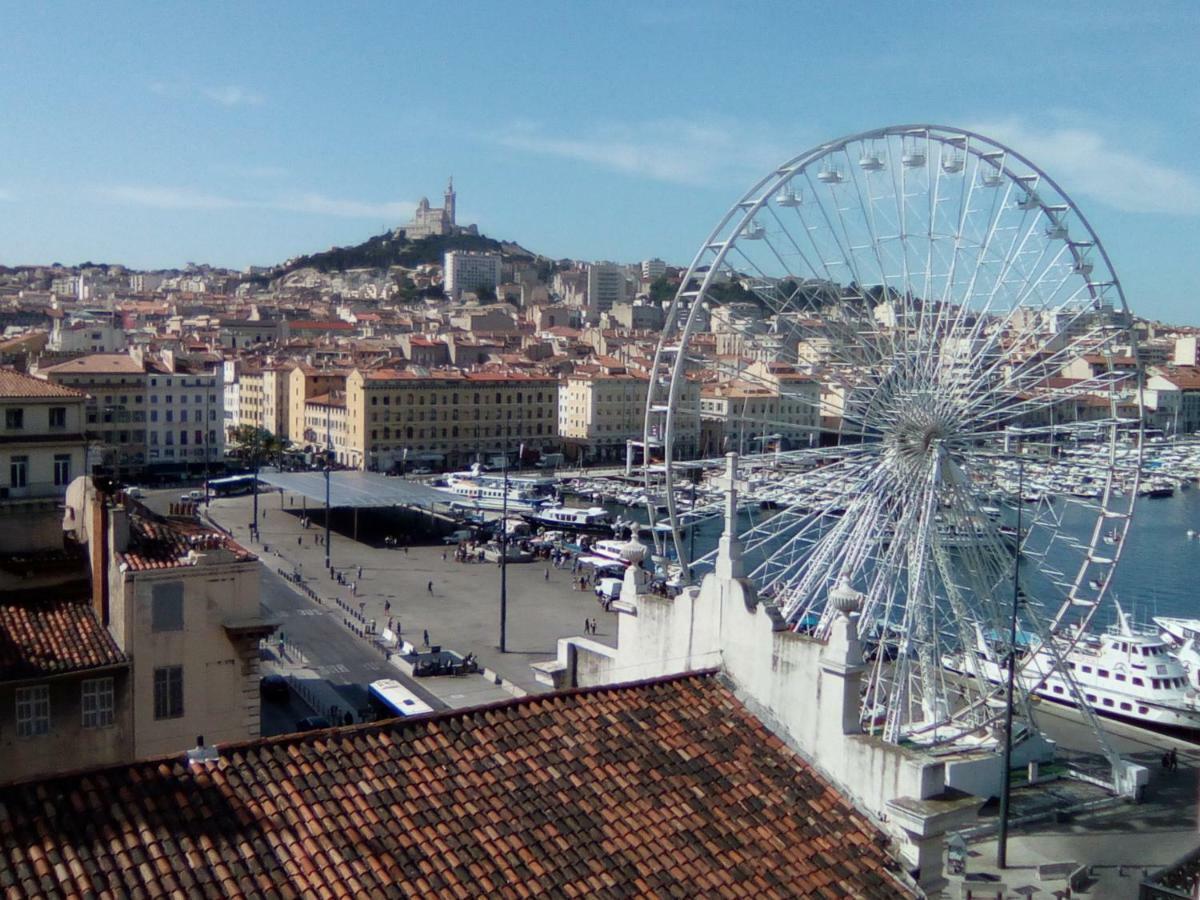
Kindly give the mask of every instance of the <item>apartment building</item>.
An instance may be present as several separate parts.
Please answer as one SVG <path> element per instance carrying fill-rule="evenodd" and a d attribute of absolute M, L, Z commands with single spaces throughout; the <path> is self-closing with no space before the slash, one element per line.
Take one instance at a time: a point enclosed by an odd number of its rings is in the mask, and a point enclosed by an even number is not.
<path fill-rule="evenodd" d="M 132 661 L 129 719 L 133 755 L 137 758 L 179 752 L 194 746 L 199 734 L 210 744 L 246 740 L 259 736 L 259 640 L 274 631 L 276 623 L 261 618 L 258 558 L 223 533 L 213 529 L 194 516 L 162 516 L 127 498 L 103 495 L 87 480 L 70 496 L 72 538 L 87 545 L 92 572 L 92 609 L 123 655 Z"/>
<path fill-rule="evenodd" d="M 0 549 L 8 554 L 61 545 L 59 507 L 71 480 L 84 472 L 86 463 L 86 439 L 84 433 L 84 411 L 86 396 L 78 390 L 6 369 L 0 369 L 0 533 Z"/>
<path fill-rule="evenodd" d="M 571 459 L 584 462 L 625 460 L 628 442 L 644 440 L 648 377 L 620 366 L 608 365 L 596 372 L 577 372 L 566 377 L 560 389 L 559 428 L 564 450 Z M 689 380 L 681 385 L 674 423 L 674 444 L 676 457 L 691 458 L 696 455 L 699 438 L 699 385 Z"/>
<path fill-rule="evenodd" d="M 286 438 L 299 448 L 312 444 L 308 437 L 310 412 L 307 407 L 308 402 L 323 395 L 337 394 L 341 396 L 343 410 L 347 372 L 343 369 L 321 369 L 299 362 L 291 368 L 288 374 L 288 422 L 285 434 Z M 324 432 L 321 431 L 318 446 L 324 448 Z"/>
<path fill-rule="evenodd" d="M 625 267 L 611 262 L 598 262 L 587 265 L 587 308 L 589 321 L 598 322 L 601 314 L 610 311 L 614 304 L 624 303 L 626 293 L 626 284 Z"/>
<path fill-rule="evenodd" d="M 494 292 L 501 280 L 501 259 L 500 254 L 458 251 L 451 251 L 444 254 L 444 291 L 451 299 L 457 300 L 466 292 L 476 292 L 484 288 Z"/>
<path fill-rule="evenodd" d="M 97 445 L 93 463 L 123 480 L 149 473 L 197 472 L 222 462 L 224 454 L 224 396 L 220 386 L 220 367 L 215 361 L 192 360 L 167 352 L 155 359 L 136 347 L 126 354 L 93 354 L 43 369 L 38 374 L 51 382 L 84 391 L 88 395 L 85 411 L 87 437 Z"/>
<path fill-rule="evenodd" d="M 340 465 L 356 465 L 360 457 L 351 443 L 348 422 L 346 395 L 344 391 L 332 391 L 328 393 L 307 398 L 303 402 L 303 427 L 301 435 L 302 446 L 313 452 L 323 452 L 332 448 L 334 458 Z"/>
<path fill-rule="evenodd" d="M 85 433 L 95 452 L 91 463 L 112 473 L 119 479 L 142 471 L 147 463 L 147 447 L 146 426 L 148 410 L 146 368 L 143 362 L 127 353 L 92 354 L 40 369 L 38 375 L 53 384 L 69 387 L 86 394 L 85 411 Z"/>
<path fill-rule="evenodd" d="M 557 450 L 558 381 L 553 376 L 516 372 L 411 371 L 391 369 L 355 370 L 346 379 L 346 404 L 349 427 L 347 465 L 383 472 L 400 464 L 407 454 L 407 461 L 457 467 L 471 463 L 482 456 L 515 451 L 523 443 L 529 450 Z"/>

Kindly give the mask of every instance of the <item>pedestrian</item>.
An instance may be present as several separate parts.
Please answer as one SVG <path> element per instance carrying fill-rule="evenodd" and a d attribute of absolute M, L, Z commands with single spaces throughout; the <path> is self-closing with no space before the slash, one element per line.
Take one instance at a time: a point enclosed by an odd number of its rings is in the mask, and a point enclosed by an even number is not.
<path fill-rule="evenodd" d="M 584 628 L 585 634 L 590 634 L 591 622 L 590 618 L 585 618 Z"/>
<path fill-rule="evenodd" d="M 299 548 L 302 544 L 302 539 L 299 535 L 297 538 L 297 545 Z"/>
<path fill-rule="evenodd" d="M 544 580 L 548 581 L 550 577 L 550 571 L 548 567 L 545 571 L 544 576 Z"/>
<path fill-rule="evenodd" d="M 345 714 L 343 722 L 346 726 L 353 724 L 353 715 L 349 710 Z"/>
<path fill-rule="evenodd" d="M 423 646 L 429 647 L 430 645 L 429 633 L 427 629 L 423 629 Z"/>
<path fill-rule="evenodd" d="M 408 554 L 408 548 L 406 545 L 404 548 L 405 555 L 407 556 Z"/>
<path fill-rule="evenodd" d="M 1170 769 L 1173 771 L 1178 769 L 1178 756 L 1176 748 L 1172 748 L 1169 752 L 1170 758 Z"/>
<path fill-rule="evenodd" d="M 357 577 L 360 581 L 363 576 L 363 568 L 360 564 L 357 568 Z"/>
<path fill-rule="evenodd" d="M 442 560 L 444 563 L 447 559 L 447 551 L 443 550 L 442 555 Z"/>
<path fill-rule="evenodd" d="M 351 588 L 352 596 L 357 596 L 357 582 L 351 582 Z"/>
<path fill-rule="evenodd" d="M 390 600 L 385 600 L 385 612 L 390 612 Z"/>
<path fill-rule="evenodd" d="M 433 592 L 433 584 L 431 580 L 427 583 L 427 589 L 428 593 L 432 594 Z"/>

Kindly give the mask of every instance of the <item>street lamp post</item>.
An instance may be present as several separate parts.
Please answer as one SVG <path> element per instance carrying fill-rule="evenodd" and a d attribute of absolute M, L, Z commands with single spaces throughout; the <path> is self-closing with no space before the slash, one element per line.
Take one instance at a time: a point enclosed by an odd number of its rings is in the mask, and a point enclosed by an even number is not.
<path fill-rule="evenodd" d="M 1008 651 L 1004 743 L 1002 758 L 1002 781 L 1000 799 L 997 853 L 997 867 L 1003 869 L 1007 867 L 1007 848 L 1008 822 L 1011 782 L 1010 771 L 1012 748 L 1013 707 L 1018 609 L 1020 597 L 1019 574 L 1022 540 L 1023 455 L 1018 442 L 1018 481 L 1015 558 L 1014 563 L 1011 619 Z"/>
<path fill-rule="evenodd" d="M 332 400 L 332 393 L 331 391 L 327 408 L 327 424 L 325 464 L 324 468 L 325 476 L 325 567 L 328 571 L 331 567 L 331 550 L 330 546 L 331 528 L 331 470 L 333 450 L 331 428 Z"/>
<path fill-rule="evenodd" d="M 258 497 L 258 478 L 260 470 L 260 447 L 261 435 L 258 425 L 254 426 L 254 478 L 252 483 L 253 491 L 253 532 L 256 537 L 258 533 L 258 514 L 259 510 Z"/>

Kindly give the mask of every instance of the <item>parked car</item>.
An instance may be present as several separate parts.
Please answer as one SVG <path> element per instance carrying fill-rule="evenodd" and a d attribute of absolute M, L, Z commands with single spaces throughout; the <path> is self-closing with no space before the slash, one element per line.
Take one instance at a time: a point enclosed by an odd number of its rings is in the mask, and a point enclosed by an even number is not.
<path fill-rule="evenodd" d="M 137 486 L 128 486 L 123 489 L 126 496 L 133 499 L 143 499 L 145 495 L 143 489 Z"/>
<path fill-rule="evenodd" d="M 180 494 L 180 499 L 187 502 L 195 502 L 202 501 L 205 495 L 203 490 L 196 489 Z"/>
<path fill-rule="evenodd" d="M 332 727 L 328 719 L 324 716 L 312 716 L 301 719 L 296 722 L 296 731 L 300 732 L 307 731 L 324 729 Z"/>
<path fill-rule="evenodd" d="M 620 597 L 623 583 L 622 579 L 607 577 L 600 579 L 594 589 L 594 593 L 606 609 L 612 602 Z"/>
<path fill-rule="evenodd" d="M 276 674 L 270 674 L 260 678 L 260 694 L 263 699 L 274 702 L 285 702 L 289 699 L 290 691 L 289 683 L 284 676 Z"/>

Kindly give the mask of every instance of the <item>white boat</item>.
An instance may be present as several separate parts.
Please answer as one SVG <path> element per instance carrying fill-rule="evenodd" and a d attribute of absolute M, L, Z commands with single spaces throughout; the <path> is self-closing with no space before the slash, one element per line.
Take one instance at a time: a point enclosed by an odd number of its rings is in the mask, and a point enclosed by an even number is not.
<path fill-rule="evenodd" d="M 627 565 L 628 561 L 623 557 L 623 552 L 627 545 L 627 540 L 597 540 L 586 550 L 590 555 L 602 557 Z"/>
<path fill-rule="evenodd" d="M 535 490 L 510 478 L 506 487 L 504 476 L 483 474 L 476 465 L 470 471 L 451 473 L 446 477 L 446 486 L 436 488 L 453 496 L 450 505 L 463 508 L 495 510 L 506 510 L 517 513 L 529 512 L 539 508 L 547 501 Z"/>
<path fill-rule="evenodd" d="M 543 506 L 525 515 L 530 521 L 553 528 L 584 532 L 611 533 L 614 524 L 611 514 L 601 507 L 592 507 L 586 509 L 562 506 Z"/>
<path fill-rule="evenodd" d="M 1194 731 L 1200 729 L 1200 694 L 1190 683 L 1187 670 L 1157 635 L 1133 632 L 1127 625 L 1100 635 L 1084 635 L 1072 647 L 1064 640 L 1060 653 L 1084 700 L 1095 713 L 1141 725 Z M 1018 674 L 1026 688 L 1043 698 L 1073 706 L 1077 702 L 1067 682 L 1057 669 L 1054 653 L 1035 644 L 1020 651 Z M 993 645 L 977 627 L 976 663 L 982 675 L 994 684 L 1007 680 L 1007 669 Z M 946 668 L 965 674 L 972 674 L 972 667 L 957 653 L 943 658 Z"/>
<path fill-rule="evenodd" d="M 1165 639 L 1175 644 L 1181 645 L 1192 640 L 1200 639 L 1200 619 L 1156 616 L 1151 619 L 1161 630 Z"/>

